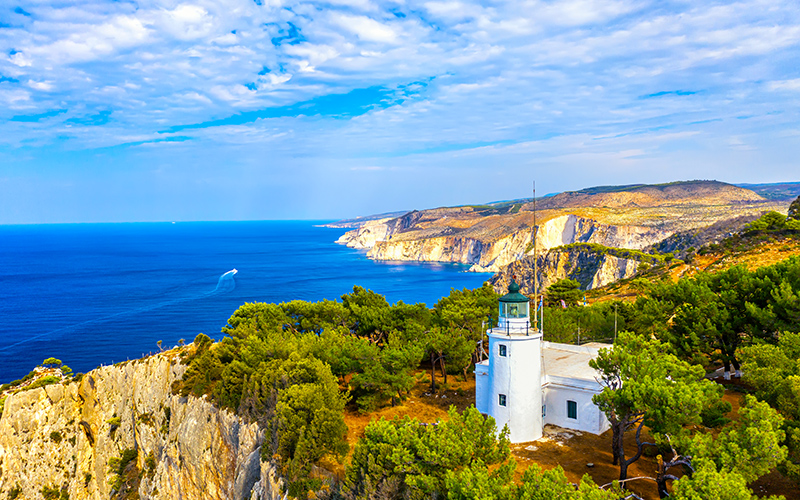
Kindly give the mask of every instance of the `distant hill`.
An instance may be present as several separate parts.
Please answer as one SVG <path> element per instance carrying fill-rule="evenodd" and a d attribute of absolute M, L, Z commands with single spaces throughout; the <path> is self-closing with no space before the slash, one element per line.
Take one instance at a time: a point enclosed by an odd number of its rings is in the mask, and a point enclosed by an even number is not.
<path fill-rule="evenodd" d="M 603 186 L 588 188 L 579 191 L 565 192 L 541 201 L 540 208 L 593 207 L 651 207 L 672 204 L 684 204 L 709 205 L 765 201 L 764 197 L 751 190 L 718 181 L 694 180 L 650 185 L 638 184 L 623 186 Z"/>
<path fill-rule="evenodd" d="M 375 216 L 340 222 L 341 227 L 359 227 L 341 236 L 339 243 L 368 251 L 368 257 L 378 260 L 435 261 L 469 264 L 474 272 L 497 272 L 507 265 L 532 254 L 534 246 L 540 251 L 574 243 L 591 243 L 613 248 L 643 249 L 654 248 L 660 242 L 678 233 L 686 233 L 668 244 L 676 247 L 701 245 L 738 230 L 745 222 L 771 210 L 786 212 L 790 201 L 767 199 L 749 189 L 717 181 L 695 180 L 652 185 L 600 186 L 537 199 L 534 215 L 532 199 L 510 200 L 478 205 L 468 205 L 411 211 L 399 217 Z M 538 227 L 535 246 L 532 238 L 534 222 Z M 707 231 L 697 232 L 715 224 L 719 224 Z"/>
<path fill-rule="evenodd" d="M 737 186 L 748 189 L 767 199 L 773 200 L 790 201 L 800 196 L 800 182 L 792 182 L 790 183 L 778 183 L 756 184 L 736 184 Z"/>
<path fill-rule="evenodd" d="M 337 228 L 357 228 L 361 227 L 367 223 L 372 221 L 397 218 L 402 216 L 409 211 L 399 211 L 397 212 L 391 212 L 366 216 L 357 217 L 352 219 L 346 219 L 321 225 L 322 227 Z"/>

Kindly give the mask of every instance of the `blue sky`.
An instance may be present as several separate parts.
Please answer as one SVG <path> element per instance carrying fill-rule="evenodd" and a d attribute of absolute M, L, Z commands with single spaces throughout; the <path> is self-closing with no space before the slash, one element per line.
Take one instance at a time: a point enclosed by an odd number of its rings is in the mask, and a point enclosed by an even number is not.
<path fill-rule="evenodd" d="M 800 181 L 800 5 L 794 0 L 724 2 L 621 0 L 511 1 L 507 2 L 335 0 L 323 3 L 282 0 L 173 1 L 27 0 L 0 6 L 0 223 L 326 218 L 526 197 L 535 178 L 540 194 L 599 185 L 703 179 L 743 182 Z"/>

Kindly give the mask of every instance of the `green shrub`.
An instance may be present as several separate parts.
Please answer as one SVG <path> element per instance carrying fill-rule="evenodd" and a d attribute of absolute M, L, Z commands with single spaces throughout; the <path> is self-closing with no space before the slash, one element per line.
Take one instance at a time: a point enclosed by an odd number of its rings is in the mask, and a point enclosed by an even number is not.
<path fill-rule="evenodd" d="M 60 489 L 56 487 L 50 487 L 45 484 L 40 491 L 45 500 L 58 500 L 61 495 Z"/>
<path fill-rule="evenodd" d="M 108 467 L 110 475 L 109 480 L 112 488 L 118 493 L 127 479 L 134 479 L 139 476 L 136 470 L 136 459 L 138 455 L 138 451 L 134 449 L 125 449 L 120 457 L 110 457 L 108 463 Z M 133 484 L 130 486 L 139 486 Z"/>
<path fill-rule="evenodd" d="M 7 499 L 11 500 L 15 500 L 22 494 L 22 490 L 18 483 L 17 485 L 9 490 Z"/>
<path fill-rule="evenodd" d="M 61 360 L 53 357 L 48 357 L 50 358 L 46 358 L 42 363 L 42 366 L 49 367 L 59 367 L 63 364 Z"/>
<path fill-rule="evenodd" d="M 59 444 L 62 440 L 63 439 L 61 434 L 57 431 L 54 431 L 50 433 L 50 439 L 57 444 Z"/>
<path fill-rule="evenodd" d="M 151 478 L 155 475 L 156 462 L 153 451 L 150 451 L 145 459 L 145 464 L 147 472 L 148 477 Z"/>
<path fill-rule="evenodd" d="M 151 414 L 149 413 L 144 413 L 138 416 L 138 418 L 140 422 L 144 424 L 152 427 L 156 425 Z"/>
<path fill-rule="evenodd" d="M 704 410 L 701 414 L 702 421 L 704 426 L 714 428 L 723 426 L 732 421 L 724 416 L 732 410 L 732 406 L 728 401 L 720 400 L 713 406 Z"/>
<path fill-rule="evenodd" d="M 58 377 L 54 376 L 47 376 L 37 380 L 28 386 L 22 389 L 23 391 L 30 390 L 58 383 L 62 380 Z"/>

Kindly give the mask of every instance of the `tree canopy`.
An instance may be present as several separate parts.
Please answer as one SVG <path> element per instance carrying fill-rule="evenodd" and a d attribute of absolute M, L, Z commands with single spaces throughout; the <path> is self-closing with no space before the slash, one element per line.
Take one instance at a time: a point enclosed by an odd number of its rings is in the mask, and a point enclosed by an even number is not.
<path fill-rule="evenodd" d="M 601 349 L 596 359 L 590 361 L 590 366 L 598 370 L 603 391 L 593 397 L 593 401 L 608 418 L 612 429 L 612 450 L 613 462 L 620 465 L 620 480 L 626 480 L 628 466 L 640 458 L 647 443 L 641 442 L 641 432 L 645 424 L 655 435 L 681 435 L 685 425 L 700 423 L 701 412 L 719 400 L 722 391 L 721 387 L 703 378 L 704 374 L 702 367 L 691 365 L 672 354 L 668 346 L 656 340 L 651 340 L 622 331 L 612 349 Z M 637 451 L 631 458 L 626 458 L 624 447 L 625 432 L 634 428 Z"/>

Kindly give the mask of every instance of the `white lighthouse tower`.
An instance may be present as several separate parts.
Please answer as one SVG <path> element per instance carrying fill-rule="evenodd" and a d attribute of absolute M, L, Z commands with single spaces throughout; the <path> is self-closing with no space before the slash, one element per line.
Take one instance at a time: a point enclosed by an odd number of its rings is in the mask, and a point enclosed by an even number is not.
<path fill-rule="evenodd" d="M 499 299 L 499 324 L 487 332 L 489 339 L 489 358 L 476 365 L 476 406 L 480 412 L 493 416 L 499 428 L 508 425 L 511 443 L 534 441 L 542 437 L 543 425 L 542 358 L 542 333 L 531 327 L 528 298 L 519 293 L 520 286 L 513 280 L 508 289 L 508 293 Z"/>

